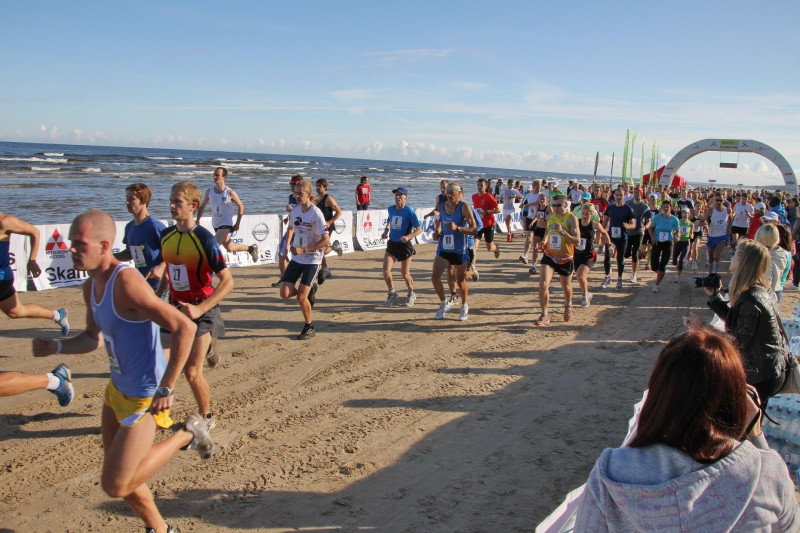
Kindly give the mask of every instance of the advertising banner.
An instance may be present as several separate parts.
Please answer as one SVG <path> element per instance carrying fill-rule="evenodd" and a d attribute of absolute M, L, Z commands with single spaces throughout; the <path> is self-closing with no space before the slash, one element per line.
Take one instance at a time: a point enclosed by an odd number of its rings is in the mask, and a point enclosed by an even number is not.
<path fill-rule="evenodd" d="M 514 205 L 514 212 L 511 219 L 511 231 L 521 231 L 524 227 L 522 217 L 522 210 L 521 205 Z M 503 213 L 498 213 L 494 215 L 497 227 L 500 228 L 505 234 L 509 231 L 505 223 Z"/>
<path fill-rule="evenodd" d="M 231 233 L 231 241 L 248 246 L 257 244 L 259 248 L 259 264 L 277 263 L 277 251 L 281 236 L 281 228 L 279 215 L 258 214 L 260 215 L 243 215 L 238 232 Z M 220 246 L 228 267 L 236 267 L 251 266 L 255 264 L 247 251 L 231 253 Z M 202 217 L 199 224 L 214 234 L 213 228 L 211 224 L 211 217 Z"/>
<path fill-rule="evenodd" d="M 14 276 L 14 287 L 17 292 L 23 292 L 27 291 L 27 282 L 28 278 L 27 267 L 28 259 L 29 255 L 28 250 L 30 243 L 28 236 L 11 233 L 9 244 L 9 263 Z M 41 268 L 42 264 L 37 256 L 37 262 Z"/>
<path fill-rule="evenodd" d="M 330 244 L 333 246 L 337 241 L 341 246 L 343 253 L 354 253 L 353 238 L 353 222 L 352 211 L 343 211 L 341 215 L 334 224 L 334 228 L 330 235 Z M 327 255 L 336 254 L 332 252 Z"/>
<path fill-rule="evenodd" d="M 388 217 L 388 210 L 382 209 L 380 210 L 375 210 L 357 211 L 356 218 L 356 240 L 359 247 L 364 250 L 386 249 L 386 239 L 382 239 L 382 233 L 386 226 Z"/>
<path fill-rule="evenodd" d="M 433 216 L 423 220 L 424 215 L 431 212 L 433 208 L 423 209 L 417 208 L 415 211 L 422 225 L 422 233 L 416 237 L 416 242 L 420 244 L 435 243 L 437 242 L 433 239 L 433 233 L 435 229 L 435 222 L 439 219 L 438 215 Z"/>

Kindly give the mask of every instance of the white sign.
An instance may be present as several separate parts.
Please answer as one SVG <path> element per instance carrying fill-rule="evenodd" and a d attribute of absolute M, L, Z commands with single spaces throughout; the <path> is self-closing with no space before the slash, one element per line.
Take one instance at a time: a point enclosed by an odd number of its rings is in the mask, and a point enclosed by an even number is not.
<path fill-rule="evenodd" d="M 385 249 L 388 238 L 383 240 L 382 234 L 387 224 L 388 214 L 388 209 L 383 209 L 379 210 L 375 210 L 357 211 L 356 222 L 356 241 L 362 250 L 368 250 Z"/>

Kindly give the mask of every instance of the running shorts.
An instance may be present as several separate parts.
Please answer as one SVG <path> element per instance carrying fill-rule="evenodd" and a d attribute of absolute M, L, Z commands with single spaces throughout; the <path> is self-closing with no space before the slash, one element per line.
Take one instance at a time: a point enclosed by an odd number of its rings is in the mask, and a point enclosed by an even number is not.
<path fill-rule="evenodd" d="M 569 276 L 573 274 L 574 270 L 574 262 L 575 261 L 571 260 L 565 263 L 557 263 L 545 254 L 541 260 L 541 264 L 551 267 L 558 275 L 563 276 Z"/>
<path fill-rule="evenodd" d="M 404 261 L 415 254 L 415 250 L 413 244 L 410 242 L 403 243 L 390 240 L 387 243 L 386 253 L 390 255 L 400 262 Z"/>
<path fill-rule="evenodd" d="M 149 413 L 147 412 L 152 402 L 152 397 L 135 397 L 126 395 L 119 391 L 114 385 L 112 380 L 109 380 L 104 395 L 104 403 L 112 409 L 119 424 L 125 428 L 130 428 L 136 426 Z M 157 426 L 161 428 L 168 428 L 173 425 L 173 421 L 170 416 L 169 409 L 153 415 Z"/>

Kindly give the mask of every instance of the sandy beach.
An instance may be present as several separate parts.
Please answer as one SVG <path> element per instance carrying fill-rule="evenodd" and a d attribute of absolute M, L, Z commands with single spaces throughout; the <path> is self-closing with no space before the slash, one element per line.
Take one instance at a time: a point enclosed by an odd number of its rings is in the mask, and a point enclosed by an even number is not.
<path fill-rule="evenodd" d="M 434 245 L 419 246 L 412 267 L 419 297 L 414 307 L 384 308 L 385 288 L 380 271 L 383 252 L 356 253 L 329 260 L 334 276 L 320 288 L 315 313 L 316 337 L 306 342 L 294 340 L 303 322 L 296 301 L 282 301 L 269 285 L 279 277 L 276 265 L 233 270 L 236 287 L 222 305 L 228 333 L 217 345 L 223 359 L 217 368 L 206 370 L 218 425 L 212 432 L 219 446 L 215 457 L 202 462 L 194 452 L 180 452 L 150 482 L 163 516 L 184 531 L 531 531 L 574 488 L 584 482 L 602 448 L 619 445 L 663 341 L 682 330 L 681 317 L 691 309 L 710 319 L 703 291 L 694 289 L 690 271 L 678 285 L 671 266 L 658 295 L 649 290 L 654 275 L 646 270 L 639 284 L 627 283 L 623 291 L 599 290 L 603 266 L 597 265 L 589 278 L 596 293 L 591 307 L 581 310 L 577 294 L 575 317 L 569 324 L 562 321 L 563 296 L 557 281 L 551 286 L 553 322 L 542 329 L 530 325 L 538 313 L 537 282 L 517 260 L 523 242 L 500 243 L 504 253 L 497 261 L 481 248 L 478 264 L 481 280 L 470 285 L 470 320 L 459 323 L 456 309 L 440 321 L 432 320 L 439 303 L 429 281 Z M 63 410 L 44 390 L 0 399 L 0 445 L 2 449 L 0 532 L 140 531 L 141 523 L 122 501 L 106 497 L 99 484 L 102 455 L 99 431 L 102 394 L 108 375 L 106 352 L 36 359 L 31 356 L 31 337 L 56 335 L 55 328 L 43 321 L 2 318 L 2 369 L 46 373 L 62 360 L 71 366 L 77 399 Z M 20 295 L 22 300 L 52 307 L 68 306 L 73 333 L 85 325 L 85 309 L 78 287 Z M 176 387 L 177 405 L 172 417 L 182 421 L 196 406 L 183 378 Z M 788 292 L 781 309 L 788 315 L 797 298 Z M 403 296 L 403 281 L 395 271 L 395 285 Z"/>

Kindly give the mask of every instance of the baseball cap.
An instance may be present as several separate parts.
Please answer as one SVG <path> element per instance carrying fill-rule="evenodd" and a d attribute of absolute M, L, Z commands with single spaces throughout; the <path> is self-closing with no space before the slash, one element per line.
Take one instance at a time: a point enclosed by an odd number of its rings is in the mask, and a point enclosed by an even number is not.
<path fill-rule="evenodd" d="M 552 183 L 552 187 L 555 189 L 558 189 L 559 185 L 558 181 L 556 180 L 555 179 Z"/>
<path fill-rule="evenodd" d="M 779 219 L 778 215 L 774 212 L 770 211 L 770 212 L 765 213 L 762 218 L 762 220 L 769 220 L 778 221 Z"/>
<path fill-rule="evenodd" d="M 402 187 L 399 187 L 393 190 L 392 189 L 393 194 L 398 194 L 398 193 L 403 195 L 408 196 L 408 192 L 406 188 Z"/>
<path fill-rule="evenodd" d="M 591 194 L 592 193 L 586 192 L 581 195 L 581 199 L 584 200 L 591 200 L 592 197 Z"/>
<path fill-rule="evenodd" d="M 755 204 L 754 209 L 757 210 L 765 210 L 766 208 L 765 204 L 761 202 L 759 202 Z"/>
<path fill-rule="evenodd" d="M 654 193 L 652 192 L 648 194 L 648 198 L 657 198 L 657 195 Z"/>
<path fill-rule="evenodd" d="M 291 176 L 291 183 L 296 183 L 302 181 L 302 176 L 301 176 L 298 174 Z"/>

